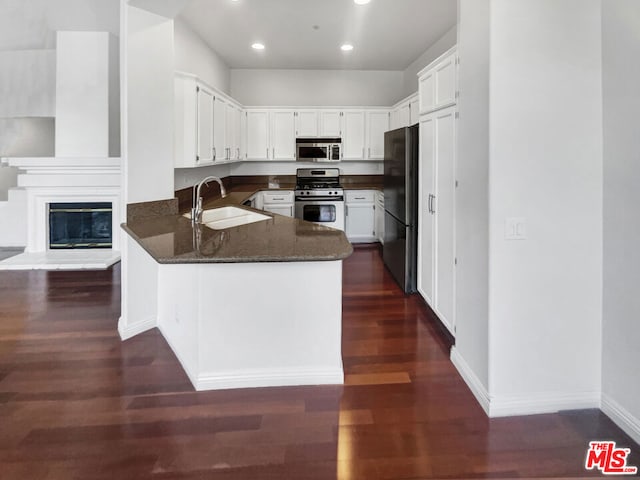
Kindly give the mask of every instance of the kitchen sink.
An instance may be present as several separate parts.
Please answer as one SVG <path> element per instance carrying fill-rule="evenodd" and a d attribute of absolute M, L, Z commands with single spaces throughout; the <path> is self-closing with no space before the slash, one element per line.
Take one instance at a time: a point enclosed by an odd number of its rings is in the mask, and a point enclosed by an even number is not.
<path fill-rule="evenodd" d="M 270 216 L 232 206 L 203 210 L 202 219 L 202 224 L 215 230 L 219 230 L 266 220 L 271 219 Z M 184 214 L 184 216 L 191 219 L 191 213 Z"/>

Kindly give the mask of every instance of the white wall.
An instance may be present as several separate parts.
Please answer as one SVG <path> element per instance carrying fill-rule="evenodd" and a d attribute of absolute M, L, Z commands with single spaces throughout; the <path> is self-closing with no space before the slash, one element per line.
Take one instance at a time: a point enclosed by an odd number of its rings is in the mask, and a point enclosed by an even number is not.
<path fill-rule="evenodd" d="M 194 32 L 190 28 L 185 22 L 178 17 L 174 23 L 175 59 L 175 67 L 177 71 L 182 71 L 196 75 L 206 83 L 228 94 L 230 93 L 230 69 L 214 50 L 213 50 Z"/>
<path fill-rule="evenodd" d="M 640 3 L 636 0 L 605 0 L 603 4 L 603 81 L 604 103 L 604 286 L 603 331 L 603 409 L 640 443 L 640 386 L 637 369 L 640 364 L 640 350 L 636 342 L 640 337 L 640 297 L 636 291 L 640 282 L 640 256 L 637 249 L 640 244 L 640 191 L 638 187 L 640 142 L 637 118 L 640 107 L 638 88 L 640 84 L 640 64 L 634 60 L 640 58 Z"/>
<path fill-rule="evenodd" d="M 457 44 L 457 26 L 454 26 L 432 45 L 403 72 L 403 89 L 397 101 L 410 95 L 418 91 L 418 79 L 417 74 L 434 60 L 452 47 Z"/>
<path fill-rule="evenodd" d="M 391 106 L 399 100 L 402 89 L 403 73 L 395 71 L 313 70 L 285 70 L 231 69 L 231 96 L 241 103 L 248 106 Z"/>
<path fill-rule="evenodd" d="M 601 0 L 493 0 L 491 6 L 490 126 L 490 333 L 490 390 L 495 414 L 598 405 L 601 381 L 602 243 L 602 94 L 601 61 Z M 525 217 L 527 240 L 504 241 L 505 219 L 509 217 Z"/>
<path fill-rule="evenodd" d="M 56 55 L 55 49 L 40 50 L 0 51 L 0 99 L 0 117 L 26 117 L 30 116 L 53 117 L 55 113 L 55 99 Z"/>
<path fill-rule="evenodd" d="M 127 88 L 125 99 L 127 107 L 127 117 L 125 121 L 126 139 L 122 147 L 126 149 L 124 204 L 172 198 L 174 193 L 173 136 L 174 108 L 173 104 L 174 84 L 173 35 L 173 20 L 133 7 L 126 6 L 127 35 L 125 69 Z"/>
<path fill-rule="evenodd" d="M 456 352 L 480 383 L 486 395 L 489 384 L 488 306 L 489 290 L 489 230 L 489 94 L 490 0 L 459 0 L 458 11 L 460 25 L 458 44 L 458 54 L 460 59 L 459 78 L 460 97 L 459 102 L 457 173 L 459 187 L 456 191 L 456 250 L 458 261 L 456 272 Z"/>

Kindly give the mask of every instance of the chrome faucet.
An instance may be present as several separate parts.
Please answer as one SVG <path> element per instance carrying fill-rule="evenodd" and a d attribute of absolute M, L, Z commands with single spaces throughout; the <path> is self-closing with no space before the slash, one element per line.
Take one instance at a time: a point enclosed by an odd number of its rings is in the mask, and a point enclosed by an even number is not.
<path fill-rule="evenodd" d="M 220 178 L 213 176 L 208 176 L 198 183 L 194 185 L 193 189 L 191 217 L 193 223 L 201 223 L 202 221 L 203 208 L 202 207 L 203 200 L 201 194 L 201 189 L 203 185 L 208 185 L 208 182 L 215 180 L 220 186 L 220 191 L 223 198 L 227 195 L 223 184 Z"/>

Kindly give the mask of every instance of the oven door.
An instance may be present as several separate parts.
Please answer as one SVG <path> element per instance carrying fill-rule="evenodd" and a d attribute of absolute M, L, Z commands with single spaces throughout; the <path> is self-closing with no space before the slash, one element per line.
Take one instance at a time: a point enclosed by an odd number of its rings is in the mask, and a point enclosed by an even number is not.
<path fill-rule="evenodd" d="M 325 200 L 319 199 L 296 199 L 295 204 L 295 218 L 338 229 L 344 230 L 345 221 L 344 214 L 344 201 L 335 199 L 337 197 L 332 197 Z"/>

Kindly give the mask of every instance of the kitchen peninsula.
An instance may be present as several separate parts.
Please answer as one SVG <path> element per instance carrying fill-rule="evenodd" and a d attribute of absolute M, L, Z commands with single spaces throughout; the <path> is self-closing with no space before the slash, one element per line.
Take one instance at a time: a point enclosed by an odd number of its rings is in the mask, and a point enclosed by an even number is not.
<path fill-rule="evenodd" d="M 258 222 L 217 230 L 201 225 L 192 225 L 190 220 L 178 212 L 177 199 L 130 206 L 127 224 L 122 226 L 127 233 L 123 251 L 131 265 L 127 288 L 123 288 L 123 310 L 119 325 L 120 336 L 125 339 L 154 327 L 159 328 L 197 390 L 271 386 L 343 383 L 341 350 L 342 290 L 342 260 L 353 252 L 343 232 L 296 219 L 259 211 L 270 218 Z M 258 211 L 241 205 L 253 192 L 234 191 L 226 198 L 205 204 L 206 209 L 232 206 L 254 212 Z"/>

